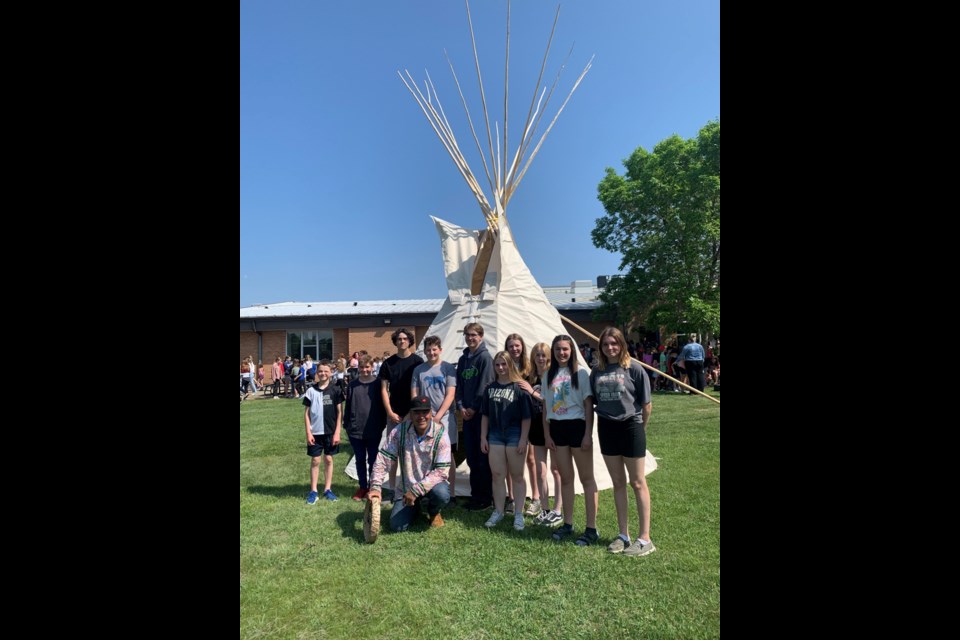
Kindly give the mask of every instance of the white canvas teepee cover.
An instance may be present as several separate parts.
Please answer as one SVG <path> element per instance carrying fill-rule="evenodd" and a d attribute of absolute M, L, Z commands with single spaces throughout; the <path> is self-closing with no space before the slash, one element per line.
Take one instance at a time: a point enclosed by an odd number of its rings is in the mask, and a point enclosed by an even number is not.
<path fill-rule="evenodd" d="M 432 216 L 439 235 L 449 296 L 426 334 L 440 336 L 444 360 L 455 364 L 466 346 L 462 331 L 467 323 L 478 322 L 484 327 L 484 340 L 491 355 L 503 349 L 507 336 L 513 332 L 522 335 L 528 349 L 538 342 L 550 343 L 556 335 L 567 333 L 560 316 L 532 275 L 517 249 L 509 225 L 504 216 L 499 219 L 499 236 L 493 250 L 479 295 L 471 295 L 471 283 L 477 261 L 482 231 L 467 229 Z"/>

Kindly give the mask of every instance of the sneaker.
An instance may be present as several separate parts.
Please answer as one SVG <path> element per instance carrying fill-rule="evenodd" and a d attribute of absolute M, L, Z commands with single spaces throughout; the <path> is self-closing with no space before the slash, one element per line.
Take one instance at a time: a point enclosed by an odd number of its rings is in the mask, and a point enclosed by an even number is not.
<path fill-rule="evenodd" d="M 538 516 L 541 512 L 541 504 L 539 499 L 534 499 L 525 510 L 525 515 L 532 516 Z"/>
<path fill-rule="evenodd" d="M 509 498 L 506 502 L 506 505 L 504 511 L 505 514 L 515 514 L 515 502 L 513 498 Z"/>
<path fill-rule="evenodd" d="M 330 489 L 326 489 L 323 495 L 326 500 L 331 501 L 338 501 L 338 498 Z"/>
<path fill-rule="evenodd" d="M 519 531 L 523 530 L 525 526 L 524 517 L 522 513 L 517 513 L 514 517 L 514 522 L 513 526 L 515 530 Z"/>
<path fill-rule="evenodd" d="M 573 525 L 564 523 L 559 529 L 552 534 L 552 539 L 559 542 L 572 535 L 573 533 Z"/>
<path fill-rule="evenodd" d="M 318 492 L 314 491 L 310 491 L 306 500 L 306 504 L 311 505 L 315 505 L 318 501 Z"/>
<path fill-rule="evenodd" d="M 599 541 L 599 534 L 596 532 L 585 531 L 574 543 L 578 546 L 589 546 L 595 544 Z"/>
<path fill-rule="evenodd" d="M 548 510 L 542 510 L 536 517 L 534 521 L 534 525 L 546 525 L 546 520 L 551 512 Z"/>
<path fill-rule="evenodd" d="M 364 497 L 365 490 L 362 488 L 358 488 L 358 489 L 352 497 L 352 500 L 357 501 L 363 501 Z"/>
<path fill-rule="evenodd" d="M 471 500 L 464 508 L 469 511 L 483 511 L 491 507 L 491 503 L 486 503 L 478 502 Z"/>
<path fill-rule="evenodd" d="M 629 546 L 622 554 L 626 556 L 636 557 L 648 555 L 656 550 L 655 546 L 653 545 L 652 541 L 645 545 L 642 544 L 638 538 L 634 543 Z"/>
<path fill-rule="evenodd" d="M 545 526 L 554 527 L 561 525 L 563 522 L 563 518 L 562 514 L 556 511 L 550 511 L 547 517 L 544 522 Z"/>
<path fill-rule="evenodd" d="M 439 528 L 444 527 L 445 523 L 440 513 L 437 513 L 430 521 L 430 528 Z"/>
<path fill-rule="evenodd" d="M 485 523 L 485 527 L 491 528 L 495 526 L 504 518 L 504 514 L 495 510 L 494 511 L 489 518 Z"/>
<path fill-rule="evenodd" d="M 607 552 L 615 554 L 621 553 L 630 545 L 629 541 L 625 542 L 622 537 L 618 536 L 607 548 Z"/>

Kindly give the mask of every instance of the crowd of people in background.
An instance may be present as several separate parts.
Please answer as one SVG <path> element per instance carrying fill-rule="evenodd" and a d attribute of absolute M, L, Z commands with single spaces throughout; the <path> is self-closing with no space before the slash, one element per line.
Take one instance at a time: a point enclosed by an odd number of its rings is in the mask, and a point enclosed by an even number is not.
<path fill-rule="evenodd" d="M 262 360 L 254 367 L 252 354 L 241 361 L 240 401 L 253 397 L 260 391 L 265 398 L 268 390 L 274 399 L 287 398 L 298 399 L 302 397 L 308 386 L 317 383 L 316 367 L 317 363 L 311 354 L 306 354 L 302 360 L 288 355 L 282 357 L 277 355 L 272 366 L 269 381 L 265 382 L 265 372 Z M 335 384 L 345 393 L 349 383 L 360 375 L 359 368 L 360 359 L 370 356 L 366 350 L 355 352 L 348 360 L 342 352 L 336 360 L 331 360 L 332 378 Z M 383 362 L 389 355 L 386 351 L 383 358 L 378 356 L 371 358 L 372 374 L 378 376 Z"/>

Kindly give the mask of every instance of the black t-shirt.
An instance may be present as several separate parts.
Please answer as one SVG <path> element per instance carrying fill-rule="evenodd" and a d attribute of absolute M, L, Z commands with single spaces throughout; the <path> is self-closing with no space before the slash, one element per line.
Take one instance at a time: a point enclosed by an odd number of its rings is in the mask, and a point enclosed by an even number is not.
<path fill-rule="evenodd" d="M 390 405 L 394 412 L 402 418 L 409 412 L 413 371 L 415 367 L 424 362 L 420 356 L 414 354 L 402 359 L 395 353 L 382 364 L 378 377 L 379 380 L 387 380 L 389 384 Z"/>
<path fill-rule="evenodd" d="M 498 430 L 505 430 L 510 427 L 521 426 L 522 420 L 531 418 L 530 396 L 515 383 L 502 384 L 495 380 L 487 386 L 483 393 L 481 403 L 480 414 L 488 416 L 488 427 L 489 431 Z"/>
<path fill-rule="evenodd" d="M 346 410 L 344 427 L 347 431 L 349 437 L 359 439 L 379 439 L 386 426 L 385 412 L 380 394 L 381 384 L 379 380 L 374 380 L 368 383 L 364 383 L 358 379 L 351 381 L 348 388 Z"/>
<path fill-rule="evenodd" d="M 325 434 L 333 434 L 336 427 L 337 408 L 344 400 L 343 392 L 335 384 L 329 383 L 326 388 L 321 389 L 318 383 L 308 387 L 306 392 L 302 397 L 302 404 L 310 408 L 311 427 L 315 428 L 322 412 L 323 430 Z M 313 406 L 314 402 L 318 400 L 322 393 L 322 408 Z"/>

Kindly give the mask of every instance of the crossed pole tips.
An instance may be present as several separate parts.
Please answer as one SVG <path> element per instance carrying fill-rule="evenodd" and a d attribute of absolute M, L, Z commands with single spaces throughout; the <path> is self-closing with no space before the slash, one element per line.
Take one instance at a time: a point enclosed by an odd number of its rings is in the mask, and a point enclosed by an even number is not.
<path fill-rule="evenodd" d="M 593 57 L 588 62 L 553 118 L 531 150 L 540 123 L 566 64 L 562 65 L 549 89 L 543 82 L 544 73 L 560 13 L 558 6 L 521 136 L 511 158 L 508 142 L 508 117 L 510 38 L 510 2 L 507 6 L 504 103 L 502 136 L 498 123 L 491 126 L 469 3 L 465 3 L 480 95 L 486 136 L 486 152 L 479 137 L 457 75 L 449 56 L 444 52 L 460 97 L 474 142 L 481 159 L 487 183 L 492 194 L 492 203 L 486 196 L 460 148 L 443 108 L 431 77 L 427 71 L 422 91 L 408 70 L 398 71 L 398 75 L 421 109 L 429 124 L 441 142 L 477 200 L 491 234 L 495 237 L 499 232 L 499 223 L 505 215 L 507 205 L 558 118 L 592 65 Z"/>

